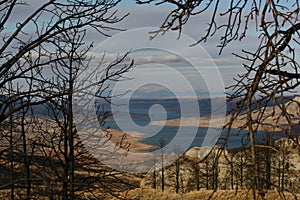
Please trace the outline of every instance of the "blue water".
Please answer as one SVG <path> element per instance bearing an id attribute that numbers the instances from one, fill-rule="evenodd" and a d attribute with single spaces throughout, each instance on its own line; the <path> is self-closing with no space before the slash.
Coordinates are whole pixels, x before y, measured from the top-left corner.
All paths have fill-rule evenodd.
<path id="1" fill-rule="evenodd" d="M 175 119 L 182 117 L 182 115 L 178 101 L 174 99 L 154 100 L 136 99 L 131 101 L 130 100 L 129 109 L 122 110 L 122 105 L 117 111 L 118 117 L 114 118 L 117 115 L 113 114 L 106 122 L 106 127 L 119 130 L 131 132 L 138 132 L 143 133 L 144 137 L 141 141 L 143 143 L 153 145 L 159 145 L 160 141 L 163 139 L 166 145 L 170 144 L 169 150 L 172 151 L 172 146 L 180 146 L 184 151 L 196 146 L 221 145 L 225 143 L 224 139 L 228 129 L 220 130 L 211 128 L 209 129 L 205 127 L 195 127 L 187 126 L 183 127 L 173 126 L 165 126 L 151 125 L 151 120 Z M 225 149 L 238 148 L 244 146 L 248 146 L 249 142 L 248 133 L 247 131 L 240 131 L 238 135 L 236 130 L 232 128 L 229 140 L 226 142 Z M 198 103 L 201 112 L 196 112 L 192 109 L 184 113 L 184 117 L 194 117 L 205 116 L 209 116 L 211 113 L 211 107 L 210 99 L 203 99 L 196 102 L 185 101 L 186 104 Z M 158 109 L 151 112 L 150 108 L 154 105 L 159 105 L 164 108 L 164 110 Z M 261 136 L 265 135 L 264 131 L 256 133 Z M 106 110 L 110 110 L 109 104 L 105 105 Z"/>
<path id="2" fill-rule="evenodd" d="M 195 147 L 211 145 L 222 145 L 225 141 L 221 138 L 225 138 L 228 129 L 220 130 L 211 129 L 212 133 L 211 132 L 212 138 L 205 144 L 203 144 L 204 137 L 206 136 L 208 129 L 207 127 L 192 127 L 188 126 L 182 127 L 180 131 L 178 126 L 165 126 L 149 125 L 149 129 L 145 132 L 136 129 L 132 129 L 129 127 L 125 130 L 116 125 L 115 121 L 107 121 L 108 126 L 111 128 L 124 131 L 133 132 L 140 132 L 144 134 L 146 138 L 141 140 L 142 143 L 153 145 L 159 145 L 160 140 L 163 139 L 167 144 L 171 142 L 176 136 L 176 142 L 175 144 L 188 149 Z M 233 148 L 238 148 L 243 146 L 242 141 L 243 139 L 244 144 L 247 145 L 248 138 L 247 135 L 248 131 L 242 131 L 237 135 L 231 134 L 229 139 L 225 146 L 227 150 L 228 149 Z M 154 135 L 151 131 L 151 129 L 156 130 L 161 128 L 161 130 Z M 153 135 L 153 136 L 147 138 L 147 135 Z M 184 146 L 188 144 L 186 143 L 190 143 L 188 147 Z M 126 124 L 126 119 L 122 122 Z M 138 120 L 141 124 L 142 119 Z M 237 131 L 236 129 L 232 131 Z"/>

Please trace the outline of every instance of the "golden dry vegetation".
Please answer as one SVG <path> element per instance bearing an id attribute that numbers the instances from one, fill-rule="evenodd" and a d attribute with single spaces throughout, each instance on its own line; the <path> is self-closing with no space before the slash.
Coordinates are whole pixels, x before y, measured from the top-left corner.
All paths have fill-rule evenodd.
<path id="1" fill-rule="evenodd" d="M 239 191 L 231 190 L 219 190 L 214 192 L 213 190 L 206 190 L 202 189 L 199 191 L 195 191 L 184 194 L 175 194 L 177 193 L 167 191 L 163 192 L 159 190 L 139 188 L 122 193 L 120 197 L 127 199 L 150 200 L 195 200 L 197 199 L 202 200 L 206 200 L 210 199 L 215 200 L 250 200 L 253 196 L 251 191 L 243 190 Z M 266 191 L 265 198 L 267 200 L 279 200 L 284 198 L 288 200 L 291 199 L 300 199 L 300 194 L 296 195 L 288 192 L 282 193 L 274 190 Z M 113 200 L 117 200 L 119 198 L 113 198 Z"/>

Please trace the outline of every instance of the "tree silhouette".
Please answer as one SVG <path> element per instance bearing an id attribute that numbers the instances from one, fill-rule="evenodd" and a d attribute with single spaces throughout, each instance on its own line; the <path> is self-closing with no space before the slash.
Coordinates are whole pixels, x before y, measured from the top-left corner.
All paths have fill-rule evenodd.
<path id="1" fill-rule="evenodd" d="M 244 129 L 249 130 L 251 160 L 254 179 L 253 186 L 253 190 L 260 189 L 258 186 L 259 178 L 259 168 L 256 157 L 256 136 L 258 131 L 267 127 L 269 132 L 279 131 L 283 132 L 288 137 L 293 139 L 297 145 L 295 135 L 296 130 L 293 124 L 299 122 L 293 119 L 295 112 L 288 112 L 285 102 L 292 99 L 286 95 L 293 91 L 300 85 L 299 78 L 300 80 L 297 49 L 299 48 L 299 42 L 298 40 L 300 27 L 299 18 L 299 2 L 294 0 L 282 1 L 271 0 L 263 1 L 229 1 L 225 2 L 218 0 L 210 0 L 206 1 L 190 0 L 175 1 L 163 0 L 137 0 L 137 4 L 148 4 L 153 3 L 156 5 L 167 4 L 171 4 L 176 7 L 171 9 L 169 15 L 167 16 L 158 30 L 152 32 L 152 38 L 169 30 L 178 30 L 180 35 L 186 23 L 195 15 L 199 15 L 209 17 L 208 23 L 204 33 L 200 35 L 200 39 L 193 45 L 207 41 L 211 38 L 220 35 L 219 52 L 221 54 L 229 43 L 236 43 L 246 38 L 249 31 L 250 30 L 257 35 L 258 40 L 256 49 L 250 50 L 243 49 L 242 52 L 234 52 L 234 55 L 241 59 L 245 72 L 238 77 L 235 84 L 227 89 L 234 91 L 229 94 L 229 100 L 234 101 L 234 106 L 229 114 L 230 119 L 226 125 L 227 129 L 227 138 L 229 137 L 232 128 L 236 128 L 232 126 L 234 121 L 241 113 L 245 113 L 245 122 L 237 128 Z M 272 103 L 272 107 L 268 110 L 265 108 Z M 253 192 L 255 200 L 256 199 L 255 192 Z M 295 101 L 298 105 L 299 110 L 299 102 Z"/>
<path id="2" fill-rule="evenodd" d="M 1 60 L 0 69 L 0 87 L 2 96 L 0 100 L 0 123 L 8 118 L 11 114 L 28 105 L 39 104 L 46 102 L 53 97 L 58 97 L 59 93 L 45 95 L 45 91 L 51 89 L 50 81 L 47 77 L 47 68 L 53 64 L 65 58 L 57 58 L 55 55 L 55 49 L 64 47 L 58 42 L 60 39 L 67 39 L 66 35 L 72 35 L 75 29 L 83 31 L 89 28 L 95 30 L 101 35 L 108 36 L 108 30 L 118 30 L 109 26 L 122 20 L 125 16 L 118 17 L 114 7 L 121 1 L 77 1 L 69 0 L 62 2 L 52 0 L 45 2 L 33 2 L 27 3 L 23 1 L 14 0 L 0 1 L 0 35 L 1 39 L 0 48 L 0 56 Z M 18 93 L 12 91 L 8 98 L 9 84 L 13 84 L 12 87 L 16 88 L 18 83 L 24 86 Z M 19 102 L 24 97 L 30 95 L 30 101 L 16 104 L 13 109 L 9 109 L 9 104 Z M 24 18 L 20 19 L 13 16 L 17 12 L 24 14 Z"/>
<path id="3" fill-rule="evenodd" d="M 91 73 L 86 70 L 90 64 L 91 59 L 87 53 L 93 48 L 93 43 L 86 44 L 88 30 L 95 30 L 99 35 L 107 37 L 110 30 L 121 30 L 112 26 L 128 15 L 118 16 L 115 7 L 120 1 L 76 1 L 71 0 L 61 1 L 52 0 L 44 2 L 10 0 L 0 2 L 0 88 L 1 92 L 0 103 L 0 119 L 1 137 L 7 139 L 8 143 L 1 139 L 1 160 L 5 160 L 4 168 L 8 170 L 10 176 L 8 181 L 1 177 L 1 191 L 10 188 L 10 198 L 14 199 L 17 192 L 21 199 L 32 199 L 34 195 L 46 196 L 50 199 L 75 199 L 83 196 L 88 190 L 93 196 L 117 190 L 116 182 L 124 186 L 127 180 L 120 181 L 121 174 L 105 166 L 90 154 L 79 139 L 77 132 L 78 128 L 75 124 L 73 102 L 76 90 L 92 87 L 97 88 L 92 95 L 107 99 L 111 98 L 109 91 L 103 97 L 101 92 L 109 89 L 105 87 L 104 82 L 114 82 L 123 79 L 122 74 L 128 71 L 132 66 L 133 62 L 123 63 L 127 53 L 118 57 L 110 63 L 103 64 L 104 56 L 97 61 L 99 66 Z M 102 123 L 107 116 L 100 115 L 96 118 L 98 125 Z M 79 73 L 87 73 L 83 80 L 78 80 Z M 103 133 L 103 143 L 111 138 Z M 101 186 L 103 179 L 107 179 L 107 187 Z M 21 11 L 23 18 L 19 19 L 15 14 Z M 36 136 L 34 142 L 29 139 L 32 135 Z M 26 182 L 26 193 L 22 190 Z M 76 87 L 78 83 L 82 83 L 81 88 Z M 43 110 L 38 116 L 39 109 Z M 92 185 L 95 190 L 90 191 Z"/>

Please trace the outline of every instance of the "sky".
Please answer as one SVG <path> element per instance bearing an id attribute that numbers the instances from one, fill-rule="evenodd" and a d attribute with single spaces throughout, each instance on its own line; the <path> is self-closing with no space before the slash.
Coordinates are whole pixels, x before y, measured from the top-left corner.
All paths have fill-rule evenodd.
<path id="1" fill-rule="evenodd" d="M 173 7 L 167 4 L 161 6 L 147 5 L 136 5 L 134 0 L 122 0 L 116 8 L 120 17 L 129 13 L 125 19 L 118 23 L 110 26 L 123 29 L 127 31 L 111 31 L 107 33 L 113 36 L 108 38 L 89 28 L 87 34 L 87 44 L 93 42 L 95 47 L 94 53 L 100 59 L 105 51 L 105 58 L 107 62 L 114 60 L 117 56 L 125 53 L 129 51 L 133 51 L 128 57 L 135 60 L 135 68 L 141 66 L 137 73 L 134 69 L 125 75 L 133 79 L 132 80 L 122 84 L 118 92 L 128 89 L 133 91 L 132 87 L 136 90 L 135 94 L 142 97 L 150 97 L 163 96 L 165 88 L 173 88 L 172 93 L 165 91 L 165 97 L 170 97 L 170 93 L 185 97 L 198 96 L 207 96 L 209 92 L 211 95 L 224 94 L 225 88 L 233 83 L 233 78 L 237 73 L 242 71 L 241 63 L 231 55 L 232 51 L 240 50 L 241 45 L 233 45 L 228 47 L 220 57 L 217 47 L 220 38 L 212 38 L 208 42 L 192 47 L 188 46 L 194 43 L 200 38 L 200 34 L 205 30 L 208 19 L 202 16 L 198 16 L 191 18 L 189 22 L 184 28 L 183 33 L 178 40 L 178 32 L 174 31 L 157 37 L 151 40 L 149 32 L 157 29 Z M 28 0 L 28 6 L 20 6 L 14 10 L 12 22 L 21 21 L 25 18 L 43 2 Z M 139 80 L 134 76 L 140 76 L 142 80 L 147 80 L 152 83 L 146 87 L 136 87 L 136 80 Z M 7 29 L 7 31 L 16 26 L 12 23 Z M 159 89 L 158 84 L 161 83 L 161 92 Z M 28 33 L 32 27 L 28 26 Z M 171 80 L 168 82 L 162 82 L 165 80 Z M 141 82 L 138 84 L 147 84 Z M 163 84 L 172 84 L 170 86 Z M 153 88 L 150 87 L 153 83 Z M 177 75 L 174 75 L 175 71 Z"/>
<path id="2" fill-rule="evenodd" d="M 163 85 L 160 91 L 157 83 L 161 83 L 161 79 L 172 80 L 172 88 L 176 88 L 174 93 L 179 96 L 187 97 L 196 96 L 201 97 L 210 95 L 215 96 L 221 95 L 225 93 L 225 88 L 233 84 L 233 78 L 237 77 L 237 73 L 242 73 L 243 69 L 241 61 L 231 54 L 234 52 L 239 52 L 244 48 L 253 48 L 259 40 L 250 34 L 248 41 L 240 42 L 236 44 L 229 45 L 220 56 L 218 47 L 220 36 L 209 39 L 206 43 L 202 43 L 193 47 L 188 47 L 197 41 L 204 32 L 208 19 L 202 16 L 194 16 L 186 25 L 179 40 L 178 37 L 178 32 L 174 31 L 164 35 L 160 35 L 152 40 L 149 39 L 150 37 L 149 31 L 155 31 L 160 25 L 169 12 L 172 7 L 168 6 L 163 6 L 159 7 L 151 5 L 143 6 L 138 6 L 133 1 L 122 1 L 118 8 L 119 15 L 130 13 L 123 21 L 116 26 L 127 30 L 123 32 L 113 32 L 111 38 L 105 38 L 97 39 L 95 35 L 91 32 L 90 36 L 100 47 L 95 51 L 105 50 L 106 56 L 112 59 L 118 55 L 128 51 L 135 51 L 128 56 L 134 60 L 136 65 L 144 67 L 144 72 L 135 73 L 134 71 L 129 73 L 128 77 L 142 76 L 144 80 L 152 80 L 153 84 L 153 89 L 150 86 L 137 88 L 135 86 L 137 84 L 133 79 L 126 84 L 122 83 L 123 87 L 118 90 L 125 90 L 125 87 L 136 90 L 135 95 L 140 94 L 141 97 L 163 96 L 163 90 L 171 86 Z M 184 76 L 182 81 L 178 76 L 176 81 L 174 75 L 165 68 L 154 64 L 161 64 L 169 67 L 171 72 L 173 68 L 180 74 Z M 169 97 L 171 93 L 166 90 L 165 97 Z M 155 50 L 144 50 L 150 47 Z M 166 52 L 164 53 L 160 52 L 157 48 Z M 200 70 L 200 75 L 194 72 Z M 183 85 L 187 80 L 189 84 Z"/>
<path id="3" fill-rule="evenodd" d="M 181 54 L 183 49 L 185 52 L 185 57 L 188 62 L 193 62 L 197 67 L 210 69 L 212 65 L 215 65 L 223 80 L 212 76 L 206 77 L 196 76 L 195 73 L 193 78 L 189 79 L 191 83 L 194 87 L 197 94 L 201 95 L 206 94 L 203 89 L 215 86 L 206 86 L 209 84 L 214 84 L 219 90 L 223 83 L 223 89 L 236 83 L 234 79 L 238 78 L 238 74 L 241 74 L 245 72 L 243 65 L 244 61 L 232 54 L 234 53 L 242 55 L 242 50 L 251 51 L 255 51 L 260 42 L 259 35 L 253 22 L 250 22 L 249 24 L 246 38 L 240 41 L 238 40 L 228 44 L 220 56 L 218 46 L 222 35 L 218 34 L 211 38 L 209 38 L 207 42 L 197 45 L 206 51 L 208 55 L 203 57 L 203 52 L 193 48 L 187 49 L 182 46 L 193 44 L 193 42 L 187 44 L 181 41 L 182 37 L 178 40 L 175 36 L 173 41 L 168 39 L 161 39 L 169 37 L 167 33 L 165 36 L 160 35 L 153 40 L 159 40 L 160 44 L 168 50 L 175 42 L 180 44 L 176 52 Z M 120 26 L 125 29 L 130 30 L 135 28 L 154 27 L 153 30 L 157 30 L 165 18 L 174 7 L 169 4 L 164 4 L 161 6 L 154 6 L 153 4 L 140 6 L 135 4 L 133 0 L 131 0 L 121 2 L 119 10 L 120 13 L 130 13 L 130 15 L 121 22 Z M 183 35 L 189 37 L 195 41 L 198 41 L 205 32 L 207 28 L 207 23 L 209 19 L 207 15 L 196 15 L 191 17 L 183 29 Z M 173 55 L 162 55 L 158 58 L 152 55 L 144 55 L 140 57 L 134 57 L 135 61 L 139 61 L 139 63 L 143 63 L 143 58 L 146 63 L 158 61 L 162 64 L 166 64 L 170 66 L 178 64 L 181 65 L 181 69 L 180 74 L 183 70 L 190 71 L 189 66 L 182 62 Z M 155 77 L 160 70 L 155 68 L 150 72 L 146 75 Z M 225 4 L 221 4 L 220 8 L 225 10 L 228 2 L 222 1 Z M 123 40 L 129 47 L 132 42 L 132 39 Z M 182 86 L 180 81 L 174 81 L 173 84 L 176 84 L 179 89 Z M 221 93 L 218 91 L 213 90 L 209 92 L 213 95 Z M 165 75 L 168 79 L 172 79 L 172 76 L 168 76 L 166 72 Z M 207 85 L 203 87 L 201 88 L 203 80 Z M 117 42 L 117 46 L 122 46 L 122 42 Z M 214 82 L 207 81 L 206 79 L 214 79 Z M 199 81 L 198 86 L 196 83 L 197 77 Z M 230 89 L 224 91 L 231 93 Z M 218 19 L 220 23 L 224 19 Z M 211 73 L 215 73 L 215 70 L 211 70 Z M 299 88 L 295 90 L 299 94 Z M 174 35 L 179 32 L 173 31 Z M 144 33 L 145 35 L 150 36 L 150 34 Z M 133 43 L 138 43 L 138 41 L 134 41 Z"/>
<path id="4" fill-rule="evenodd" d="M 169 4 L 165 4 L 161 6 L 147 5 L 136 5 L 134 0 L 122 0 L 116 8 L 120 17 L 129 13 L 127 17 L 118 23 L 111 26 L 125 30 L 123 31 L 111 31 L 107 33 L 112 36 L 108 38 L 91 29 L 87 31 L 87 44 L 93 42 L 95 47 L 92 53 L 100 59 L 105 51 L 105 62 L 113 61 L 118 56 L 130 51 L 128 58 L 133 59 L 135 64 L 133 69 L 126 76 L 131 78 L 126 83 L 122 82 L 118 88 L 123 91 L 127 89 L 132 91 L 135 95 L 142 97 L 150 97 L 163 96 L 168 97 L 172 94 L 185 97 L 196 96 L 219 95 L 229 91 L 224 89 L 235 83 L 234 78 L 245 71 L 243 68 L 243 61 L 231 54 L 234 53 L 241 53 L 242 49 L 252 51 L 257 47 L 259 40 L 254 27 L 248 27 L 249 31 L 246 38 L 241 41 L 235 41 L 228 45 L 220 56 L 218 47 L 221 35 L 217 35 L 211 38 L 206 42 L 192 47 L 188 46 L 199 40 L 205 32 L 209 19 L 207 15 L 200 15 L 192 16 L 189 21 L 184 27 L 181 37 L 178 40 L 178 32 L 174 31 L 158 36 L 151 41 L 149 31 L 156 31 L 173 7 Z M 13 14 L 13 18 L 22 21 L 33 9 L 31 5 L 27 7 L 22 7 L 22 11 L 17 9 Z M 37 1 L 28 0 L 33 5 L 38 4 Z M 172 89 L 173 91 L 165 91 L 166 88 Z M 220 6 L 225 9 L 225 4 Z M 136 76 L 140 76 L 140 81 Z M 148 80 L 148 84 L 144 81 Z M 161 83 L 161 87 L 157 86 Z M 147 85 L 145 88 L 143 84 Z"/>

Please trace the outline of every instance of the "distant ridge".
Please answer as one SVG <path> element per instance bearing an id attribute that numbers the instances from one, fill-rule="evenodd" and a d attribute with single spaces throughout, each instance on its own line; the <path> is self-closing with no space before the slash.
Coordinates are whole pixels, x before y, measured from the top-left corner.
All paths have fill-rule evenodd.
<path id="1" fill-rule="evenodd" d="M 300 96 L 292 96 L 289 101 L 287 101 L 283 104 L 286 108 L 287 113 L 291 115 L 292 117 L 291 121 L 292 127 L 288 127 L 289 121 L 282 115 L 280 107 L 278 105 L 274 106 L 269 103 L 265 110 L 264 115 L 261 117 L 259 112 L 254 110 L 252 116 L 253 120 L 256 121 L 261 120 L 259 121 L 263 123 L 258 125 L 258 124 L 254 125 L 254 128 L 257 128 L 257 130 L 272 132 L 282 131 L 289 128 L 291 133 L 295 133 L 299 134 L 300 126 Z M 220 128 L 222 125 L 219 123 L 223 121 L 224 126 L 230 121 L 230 116 L 227 116 L 224 120 L 224 118 L 213 117 L 207 116 L 201 116 L 203 117 L 198 117 L 182 118 L 174 119 L 163 121 L 155 121 L 151 123 L 155 125 L 176 126 L 190 126 L 209 127 L 213 127 Z M 231 128 L 246 129 L 247 125 L 246 119 L 247 119 L 246 113 L 242 113 L 235 119 Z"/>

